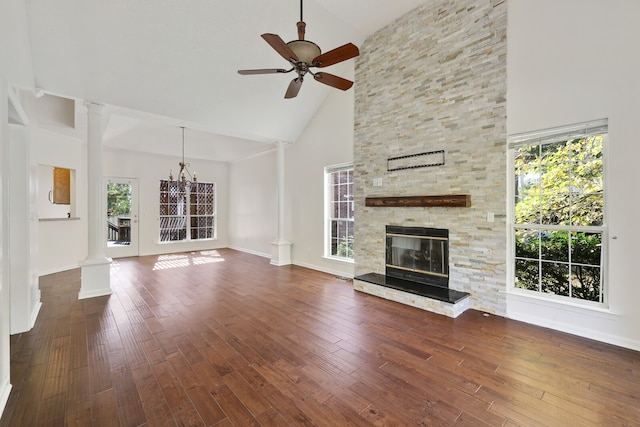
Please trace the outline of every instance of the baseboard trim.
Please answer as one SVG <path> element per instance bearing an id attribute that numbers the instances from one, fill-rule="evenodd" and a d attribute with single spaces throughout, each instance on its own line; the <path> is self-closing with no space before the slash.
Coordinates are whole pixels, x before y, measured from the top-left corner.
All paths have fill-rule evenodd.
<path id="1" fill-rule="evenodd" d="M 345 273 L 344 271 L 336 270 L 308 263 L 300 262 L 292 259 L 290 264 L 302 267 L 307 268 L 325 273 L 340 277 L 345 277 L 351 279 L 354 277 L 353 273 Z M 260 252 L 238 247 L 233 246 L 229 246 L 229 249 L 231 249 L 250 254 L 262 257 L 271 259 L 271 254 L 267 254 Z"/>
<path id="2" fill-rule="evenodd" d="M 89 291 L 83 291 L 81 290 L 78 294 L 78 298 L 79 300 L 98 297 L 104 296 L 108 296 L 112 294 L 112 289 L 110 288 L 106 288 L 97 290 Z"/>
<path id="3" fill-rule="evenodd" d="M 77 263 L 76 265 L 61 267 L 48 270 L 44 271 L 40 271 L 38 272 L 38 276 L 40 277 L 52 274 L 54 274 L 71 270 L 76 269 L 80 267 Z"/>
<path id="4" fill-rule="evenodd" d="M 605 343 L 637 351 L 640 351 L 640 341 L 619 336 L 600 331 L 595 331 L 591 329 L 581 328 L 564 322 L 550 321 L 534 316 L 521 313 L 516 313 L 510 312 L 505 317 L 514 320 L 553 330 L 562 332 Z"/>
<path id="5" fill-rule="evenodd" d="M 28 329 L 32 329 L 34 327 L 42 305 L 41 301 L 39 300 L 35 306 L 33 308 L 30 319 L 30 328 Z"/>
<path id="6" fill-rule="evenodd" d="M 346 273 L 343 271 L 336 270 L 307 263 L 297 261 L 293 260 L 292 263 L 297 266 L 303 267 L 329 274 L 340 277 L 345 277 L 349 279 L 353 279 L 354 275 L 351 273 Z"/>
<path id="7" fill-rule="evenodd" d="M 507 293 L 507 318 L 566 333 L 634 350 L 640 351 L 640 341 L 629 333 L 625 335 L 615 334 L 617 330 L 624 331 L 617 325 L 625 318 L 614 311 L 607 309 L 594 309 L 590 307 L 580 307 L 522 295 L 515 293 Z"/>
<path id="8" fill-rule="evenodd" d="M 243 248 L 233 246 L 229 246 L 228 248 L 234 250 L 254 255 L 259 256 L 265 258 L 271 258 L 271 254 L 269 253 L 265 253 Z"/>

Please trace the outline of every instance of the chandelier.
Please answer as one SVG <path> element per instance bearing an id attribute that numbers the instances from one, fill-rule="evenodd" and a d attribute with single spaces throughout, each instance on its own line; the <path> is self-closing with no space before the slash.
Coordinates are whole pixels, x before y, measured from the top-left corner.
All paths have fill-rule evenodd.
<path id="1" fill-rule="evenodd" d="M 189 163 L 185 163 L 184 152 L 184 146 L 185 142 L 184 137 L 185 127 L 181 127 L 182 131 L 182 160 L 179 164 L 178 180 L 177 183 L 180 188 L 185 188 L 189 186 L 193 183 L 196 183 L 197 181 L 196 173 L 191 174 L 191 173 L 188 169 Z M 171 168 L 170 170 L 169 175 L 169 181 L 173 182 L 174 180 Z"/>

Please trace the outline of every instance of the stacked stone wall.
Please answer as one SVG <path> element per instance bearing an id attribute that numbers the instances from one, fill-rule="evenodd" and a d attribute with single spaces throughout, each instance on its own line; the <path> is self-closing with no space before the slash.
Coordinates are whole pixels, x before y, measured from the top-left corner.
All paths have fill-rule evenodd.
<path id="1" fill-rule="evenodd" d="M 361 54 L 356 60 L 354 158 L 356 206 L 355 237 L 355 274 L 373 272 L 384 273 L 385 225 L 394 225 L 448 228 L 450 235 L 450 288 L 472 293 L 472 308 L 505 315 L 506 261 L 506 54 L 507 4 L 493 0 L 434 0 L 399 19 L 370 37 L 361 46 Z M 365 207 L 365 198 L 380 196 L 471 194 L 471 208 L 405 208 Z M 445 165 L 388 172 L 386 167 L 388 158 L 437 150 L 445 150 Z"/>

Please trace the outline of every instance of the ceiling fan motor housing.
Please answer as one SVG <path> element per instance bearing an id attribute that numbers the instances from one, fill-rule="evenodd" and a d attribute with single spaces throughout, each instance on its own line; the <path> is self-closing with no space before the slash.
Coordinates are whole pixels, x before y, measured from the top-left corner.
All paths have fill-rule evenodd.
<path id="1" fill-rule="evenodd" d="M 295 54 L 300 62 L 304 62 L 311 65 L 314 58 L 318 57 L 321 53 L 320 47 L 314 43 L 310 41 L 304 40 L 295 40 L 287 43 L 289 47 Z"/>

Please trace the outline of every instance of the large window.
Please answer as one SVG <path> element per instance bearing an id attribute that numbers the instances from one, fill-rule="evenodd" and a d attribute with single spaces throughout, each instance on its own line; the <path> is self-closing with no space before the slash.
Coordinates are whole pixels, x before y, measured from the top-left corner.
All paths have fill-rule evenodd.
<path id="1" fill-rule="evenodd" d="M 604 279 L 606 244 L 604 178 L 604 155 L 607 139 L 607 121 L 591 123 L 525 135 L 510 137 L 514 178 L 513 233 L 513 252 L 514 286 L 521 289 L 546 294 L 551 294 L 577 300 L 605 303 L 605 284 Z"/>
<path id="2" fill-rule="evenodd" d="M 326 256 L 353 260 L 354 222 L 353 174 L 353 164 L 325 168 L 325 184 L 326 202 L 325 206 L 327 230 L 326 231 Z"/>
<path id="3" fill-rule="evenodd" d="M 187 186 L 183 186 L 177 181 L 160 180 L 160 242 L 208 239 L 215 238 L 215 183 L 195 182 Z"/>

